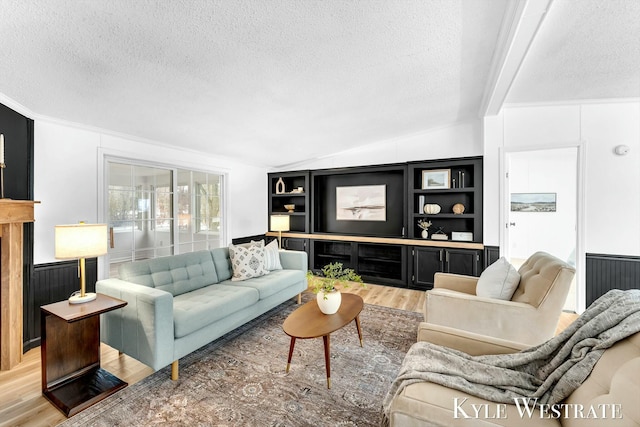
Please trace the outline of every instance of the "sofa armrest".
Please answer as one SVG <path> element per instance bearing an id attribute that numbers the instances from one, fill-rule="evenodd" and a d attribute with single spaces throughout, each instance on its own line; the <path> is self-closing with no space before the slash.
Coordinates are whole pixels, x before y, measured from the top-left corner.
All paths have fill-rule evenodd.
<path id="1" fill-rule="evenodd" d="M 539 344 L 553 336 L 553 331 L 549 334 L 537 309 L 529 304 L 475 296 L 446 289 L 434 289 L 427 292 L 425 307 L 425 321 L 431 323 L 468 331 L 482 335 L 497 336 L 507 340 L 533 345 Z"/>
<path id="2" fill-rule="evenodd" d="M 478 277 L 439 272 L 434 274 L 434 288 L 444 288 L 472 295 L 476 295 L 476 288 Z"/>
<path id="3" fill-rule="evenodd" d="M 300 251 L 282 250 L 279 251 L 281 266 L 282 264 L 283 269 L 291 269 L 304 271 L 306 273 L 308 269 L 308 256 L 306 252 Z"/>
<path id="4" fill-rule="evenodd" d="M 173 297 L 170 293 L 157 289 L 132 283 L 118 279 L 107 279 L 96 282 L 96 291 L 128 302 L 123 309 L 103 314 L 101 325 L 101 340 L 110 346 L 128 355 L 157 370 L 173 362 L 174 350 Z"/>
<path id="5" fill-rule="evenodd" d="M 506 354 L 518 352 L 530 347 L 526 344 L 474 333 L 450 327 L 421 322 L 419 326 L 417 340 L 429 342 L 461 351 L 471 355 L 498 354 Z"/>

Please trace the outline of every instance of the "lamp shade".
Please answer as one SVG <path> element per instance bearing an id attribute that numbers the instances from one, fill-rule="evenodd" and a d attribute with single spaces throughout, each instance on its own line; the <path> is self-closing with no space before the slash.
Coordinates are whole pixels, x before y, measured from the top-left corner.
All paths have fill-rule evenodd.
<path id="1" fill-rule="evenodd" d="M 289 231 L 290 227 L 289 216 L 287 215 L 271 215 L 270 218 L 271 225 L 270 228 L 271 231 Z"/>
<path id="2" fill-rule="evenodd" d="M 107 253 L 107 224 L 86 224 L 81 223 L 69 225 L 59 225 L 55 226 L 55 259 L 74 259 L 94 257 L 103 255 Z"/>

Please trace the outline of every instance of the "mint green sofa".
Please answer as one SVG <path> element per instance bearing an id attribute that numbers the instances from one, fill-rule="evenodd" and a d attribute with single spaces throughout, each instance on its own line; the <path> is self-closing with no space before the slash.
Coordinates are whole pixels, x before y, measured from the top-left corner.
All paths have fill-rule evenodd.
<path id="1" fill-rule="evenodd" d="M 127 263 L 119 267 L 120 278 L 101 280 L 96 283 L 97 292 L 127 301 L 127 305 L 122 309 L 103 314 L 101 322 L 101 340 L 110 346 L 134 358 L 156 370 L 172 364 L 171 379 L 178 379 L 178 360 L 188 354 L 301 293 L 307 289 L 307 253 L 295 251 L 279 251 L 280 259 L 283 269 L 270 271 L 267 275 L 242 281 L 231 281 L 232 271 L 227 247 Z"/>

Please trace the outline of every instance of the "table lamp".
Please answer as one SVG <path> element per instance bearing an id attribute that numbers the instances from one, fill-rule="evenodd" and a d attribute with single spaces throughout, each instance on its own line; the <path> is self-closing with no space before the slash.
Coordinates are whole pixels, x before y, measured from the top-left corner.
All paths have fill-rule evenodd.
<path id="1" fill-rule="evenodd" d="M 282 247 L 281 239 L 282 231 L 289 231 L 290 227 L 290 219 L 289 215 L 270 215 L 270 224 L 271 222 L 270 229 L 272 231 L 278 231 L 278 236 L 280 250 Z"/>
<path id="2" fill-rule="evenodd" d="M 96 299 L 96 293 L 86 293 L 85 264 L 85 258 L 97 257 L 107 253 L 107 224 L 88 224 L 82 223 L 69 225 L 55 225 L 55 259 L 79 259 L 80 291 L 73 294 L 69 299 L 69 303 L 74 304 L 78 304 L 88 302 Z"/>

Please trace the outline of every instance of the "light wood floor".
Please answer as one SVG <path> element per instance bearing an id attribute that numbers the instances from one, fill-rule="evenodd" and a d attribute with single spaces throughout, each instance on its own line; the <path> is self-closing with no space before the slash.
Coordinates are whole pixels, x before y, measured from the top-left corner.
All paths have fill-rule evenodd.
<path id="1" fill-rule="evenodd" d="M 66 419 L 64 415 L 60 412 L 41 395 L 41 372 L 40 347 L 28 351 L 23 357 L 23 361 L 11 371 L 0 371 L 0 427 L 29 426 L 54 426 Z M 347 291 L 360 295 L 365 303 L 418 312 L 422 312 L 425 300 L 425 295 L 424 291 L 419 291 L 373 285 L 367 285 L 366 289 L 352 287 Z M 131 385 L 139 381 L 152 373 L 152 369 L 125 355 L 119 356 L 117 351 L 102 343 L 101 348 L 101 357 L 102 367 Z M 577 316 L 572 314 L 562 313 L 559 329 L 563 329 L 571 323 Z"/>

